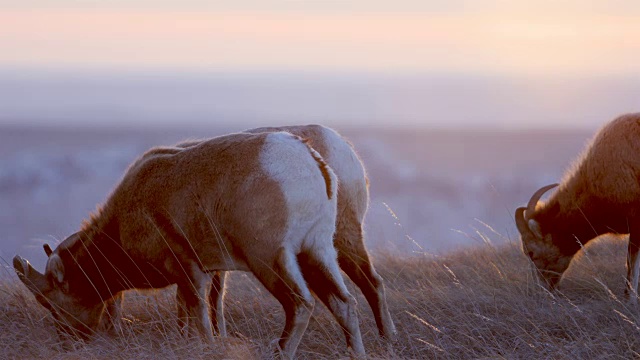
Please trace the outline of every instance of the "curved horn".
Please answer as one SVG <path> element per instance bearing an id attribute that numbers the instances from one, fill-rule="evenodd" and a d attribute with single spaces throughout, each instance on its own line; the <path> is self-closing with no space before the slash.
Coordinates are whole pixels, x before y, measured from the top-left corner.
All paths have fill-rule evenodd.
<path id="1" fill-rule="evenodd" d="M 32 268 L 28 261 L 17 255 L 13 258 L 13 262 L 14 270 L 15 268 L 17 274 L 20 276 L 28 277 L 30 272 Z"/>
<path id="2" fill-rule="evenodd" d="M 30 290 L 35 294 L 40 294 L 45 291 L 48 285 L 45 276 L 33 268 L 29 262 L 20 256 L 16 255 L 13 260 L 13 265 L 16 272 L 19 278 L 27 287 Z"/>
<path id="3" fill-rule="evenodd" d="M 530 228 L 529 230 L 528 224 L 524 217 L 524 215 L 526 208 L 524 207 L 520 207 L 516 209 L 515 216 L 515 220 L 517 227 L 517 228 L 521 235 L 525 234 L 530 233 Z"/>
<path id="4" fill-rule="evenodd" d="M 528 215 L 530 215 L 525 218 L 529 220 L 531 213 L 532 215 L 535 211 L 536 206 L 541 197 L 548 191 L 553 188 L 557 187 L 560 184 L 556 183 L 554 184 L 548 185 L 541 188 L 534 193 L 529 201 L 526 210 Z"/>

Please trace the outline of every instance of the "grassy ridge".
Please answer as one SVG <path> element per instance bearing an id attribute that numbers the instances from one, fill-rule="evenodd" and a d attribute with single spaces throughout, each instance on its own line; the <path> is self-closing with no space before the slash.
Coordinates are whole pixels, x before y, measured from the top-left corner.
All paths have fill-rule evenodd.
<path id="1" fill-rule="evenodd" d="M 376 257 L 377 268 L 386 281 L 388 302 L 398 329 L 398 339 L 391 345 L 379 339 L 371 313 L 360 293 L 349 287 L 358 297 L 363 338 L 368 355 L 372 358 L 420 358 L 465 359 L 491 358 L 524 359 L 625 359 L 640 358 L 640 309 L 624 300 L 626 241 L 603 239 L 592 244 L 574 261 L 556 293 L 550 293 L 539 286 L 516 243 L 495 247 L 489 245 L 458 251 L 442 257 Z M 125 303 L 125 317 L 121 336 L 100 338 L 88 343 L 74 342 L 68 350 L 62 350 L 50 316 L 18 280 L 4 280 L 0 285 L 0 358 L 96 358 L 100 359 L 201 358 L 269 358 L 284 323 L 284 314 L 277 301 L 248 274 L 234 272 L 228 281 L 226 311 L 230 338 L 220 339 L 213 347 L 182 338 L 176 326 L 174 290 L 143 294 L 129 294 Z M 333 359 L 346 356 L 342 332 L 327 310 L 319 302 L 296 355 L 303 359 Z"/>

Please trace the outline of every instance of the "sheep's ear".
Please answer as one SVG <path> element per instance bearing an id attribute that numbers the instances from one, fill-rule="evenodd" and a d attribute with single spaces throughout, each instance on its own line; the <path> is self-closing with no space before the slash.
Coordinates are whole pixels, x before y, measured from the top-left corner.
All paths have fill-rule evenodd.
<path id="1" fill-rule="evenodd" d="M 50 272 L 55 280 L 59 283 L 63 283 L 64 279 L 64 275 L 65 269 L 62 260 L 58 254 L 52 254 L 49 258 L 47 265 L 47 272 Z"/>
<path id="2" fill-rule="evenodd" d="M 45 252 L 48 258 L 49 257 L 50 257 L 53 252 L 50 246 L 48 245 L 50 244 L 45 243 L 43 246 Z"/>
<path id="3" fill-rule="evenodd" d="M 528 221 L 528 226 L 531 231 L 537 238 L 541 239 L 543 238 L 540 226 L 538 222 L 532 219 Z"/>

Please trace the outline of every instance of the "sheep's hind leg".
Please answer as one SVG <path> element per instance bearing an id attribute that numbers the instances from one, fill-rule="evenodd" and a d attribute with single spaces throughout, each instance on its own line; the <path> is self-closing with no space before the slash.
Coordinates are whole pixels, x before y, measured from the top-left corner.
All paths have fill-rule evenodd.
<path id="1" fill-rule="evenodd" d="M 373 312 L 380 336 L 390 340 L 394 339 L 396 335 L 396 330 L 387 305 L 385 290 L 382 278 L 375 270 L 364 245 L 362 230 L 353 230 L 350 235 L 345 229 L 339 229 L 336 235 L 336 246 L 338 253 L 338 260 L 340 267 L 346 274 L 361 290 Z"/>
<path id="2" fill-rule="evenodd" d="M 304 253 L 299 256 L 300 265 L 306 280 L 314 293 L 329 309 L 343 330 L 346 338 L 347 346 L 352 349 L 354 355 L 358 357 L 365 357 L 365 352 L 360 331 L 355 299 L 348 291 L 345 285 L 336 260 L 336 254 L 334 249 L 332 247 L 319 251 Z"/>
<path id="3" fill-rule="evenodd" d="M 262 263 L 249 265 L 254 274 L 263 285 L 278 299 L 285 311 L 286 321 L 279 343 L 281 354 L 288 359 L 293 358 L 310 319 L 315 301 L 304 280 L 294 254 L 282 248 L 277 251 L 272 267 Z"/>

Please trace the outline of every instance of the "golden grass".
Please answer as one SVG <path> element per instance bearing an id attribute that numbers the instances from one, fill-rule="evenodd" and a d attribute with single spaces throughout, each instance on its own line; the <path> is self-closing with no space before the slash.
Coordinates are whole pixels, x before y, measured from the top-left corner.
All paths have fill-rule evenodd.
<path id="1" fill-rule="evenodd" d="M 409 258 L 376 256 L 377 268 L 386 281 L 388 302 L 398 329 L 398 339 L 391 344 L 379 339 L 371 313 L 360 293 L 350 286 L 352 293 L 358 296 L 363 337 L 370 358 L 509 359 L 621 359 L 640 358 L 640 311 L 624 299 L 626 241 L 602 240 L 590 245 L 573 263 L 561 284 L 558 292 L 550 293 L 539 286 L 517 244 L 513 243 L 497 247 L 488 244 L 438 257 L 425 256 Z M 95 359 L 124 359 L 269 358 L 284 323 L 282 308 L 248 273 L 234 273 L 229 277 L 226 304 L 229 338 L 221 339 L 213 346 L 206 346 L 197 340 L 182 338 L 177 330 L 173 289 L 144 294 L 127 294 L 122 333 L 116 337 L 103 337 L 90 342 L 73 342 L 69 348 L 63 349 L 55 332 L 51 317 L 15 278 L 0 282 L 0 358 Z M 347 356 L 341 330 L 324 307 L 317 303 L 314 315 L 296 355 L 302 359 L 333 359 Z"/>

